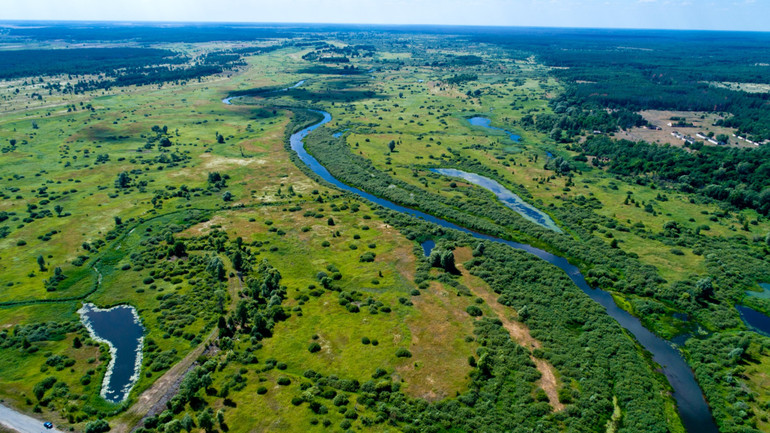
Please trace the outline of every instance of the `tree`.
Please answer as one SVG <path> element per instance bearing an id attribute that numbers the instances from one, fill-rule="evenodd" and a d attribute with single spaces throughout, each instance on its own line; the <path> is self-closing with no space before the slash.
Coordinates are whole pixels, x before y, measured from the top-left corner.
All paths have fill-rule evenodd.
<path id="1" fill-rule="evenodd" d="M 229 191 L 225 191 L 222 196 L 223 201 L 228 202 L 232 200 L 233 198 L 233 196 L 231 192 Z"/>
<path id="2" fill-rule="evenodd" d="M 332 217 L 329 217 L 327 221 L 327 224 L 330 226 L 334 226 L 335 224 L 335 223 Z"/>
<path id="3" fill-rule="evenodd" d="M 729 142 L 729 136 L 725 134 L 719 134 L 716 136 L 716 140 L 720 143 L 725 143 L 725 144 Z"/>
<path id="4" fill-rule="evenodd" d="M 391 153 L 392 152 L 395 150 L 396 144 L 394 140 L 392 140 L 388 143 L 388 147 Z"/>
<path id="5" fill-rule="evenodd" d="M 208 175 L 207 181 L 211 186 L 212 188 L 221 189 L 227 187 L 226 181 L 230 178 L 228 174 L 222 175 L 218 172 L 209 172 Z"/>
<path id="6" fill-rule="evenodd" d="M 483 312 L 478 306 L 474 305 L 471 305 L 466 308 L 466 312 L 471 316 L 475 317 L 482 316 Z"/>
<path id="7" fill-rule="evenodd" d="M 127 172 L 122 172 L 120 173 L 119 173 L 115 182 L 115 187 L 118 188 L 126 188 L 130 186 L 131 179 Z"/>
<path id="8" fill-rule="evenodd" d="M 207 432 L 211 432 L 213 430 L 214 424 L 212 409 L 208 408 L 202 412 L 198 417 L 198 423 L 199 427 L 203 429 Z"/>
<path id="9" fill-rule="evenodd" d="M 438 267 L 443 269 L 447 272 L 452 273 L 458 273 L 457 269 L 455 265 L 454 253 L 450 250 L 440 251 L 434 250 L 431 254 L 429 258 L 432 267 Z"/>
<path id="10" fill-rule="evenodd" d="M 82 343 L 80 339 L 76 336 L 73 340 L 73 348 L 78 349 L 78 348 L 82 347 Z"/>
<path id="11" fill-rule="evenodd" d="M 186 256 L 186 247 L 184 242 L 180 240 L 176 240 L 173 245 L 170 249 L 170 255 L 177 257 L 182 257 Z"/>
<path id="12" fill-rule="evenodd" d="M 165 424 L 164 429 L 163 428 L 164 433 L 180 433 L 183 428 L 181 422 L 178 420 L 172 420 Z"/>
<path id="13" fill-rule="evenodd" d="M 181 425 L 183 429 L 189 432 L 195 427 L 195 423 L 191 416 L 187 413 L 184 416 L 181 421 Z"/>
<path id="14" fill-rule="evenodd" d="M 54 210 L 57 214 L 57 216 L 61 217 L 61 213 L 63 212 L 64 208 L 60 205 L 57 204 L 54 208 Z"/>
<path id="15" fill-rule="evenodd" d="M 710 298 L 714 294 L 714 290 L 711 277 L 706 277 L 697 281 L 695 287 L 694 296 L 696 300 L 702 300 Z"/>
<path id="16" fill-rule="evenodd" d="M 223 263 L 219 257 L 215 256 L 210 259 L 206 269 L 213 277 L 219 280 L 224 280 L 226 273 Z"/>
<path id="17" fill-rule="evenodd" d="M 240 250 L 237 250 L 233 256 L 232 261 L 233 268 L 237 271 L 241 271 L 242 270 L 243 262 L 243 258 Z"/>
<path id="18" fill-rule="evenodd" d="M 46 271 L 45 262 L 44 256 L 40 255 L 37 258 L 37 262 L 39 266 L 41 272 L 42 272 Z"/>

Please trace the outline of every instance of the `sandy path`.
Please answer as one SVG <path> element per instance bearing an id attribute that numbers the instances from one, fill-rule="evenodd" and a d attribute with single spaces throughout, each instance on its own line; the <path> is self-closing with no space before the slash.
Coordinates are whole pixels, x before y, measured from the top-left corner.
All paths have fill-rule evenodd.
<path id="1" fill-rule="evenodd" d="M 111 432 L 116 433 L 127 433 L 133 431 L 140 426 L 143 418 L 162 412 L 166 408 L 165 403 L 175 395 L 184 376 L 193 368 L 196 361 L 209 347 L 218 334 L 218 329 L 215 327 L 203 342 L 154 382 L 152 386 L 143 392 L 132 406 L 124 414 L 114 421 Z M 239 298 L 239 293 L 242 288 L 242 282 L 240 273 L 228 280 L 228 290 L 232 299 L 229 306 L 229 311 L 233 310 Z M 231 267 L 229 261 L 225 258 L 227 266 Z"/>
<path id="2" fill-rule="evenodd" d="M 530 358 L 542 376 L 538 381 L 538 386 L 545 391 L 551 405 L 556 412 L 564 409 L 564 405 L 559 401 L 558 394 L 559 385 L 554 368 L 547 360 L 534 357 L 531 351 L 541 347 L 541 343 L 532 337 L 526 325 L 512 318 L 517 314 L 513 310 L 497 301 L 498 295 L 489 289 L 485 283 L 465 270 L 461 263 L 470 260 L 472 256 L 470 248 L 465 247 L 456 250 L 455 254 L 458 268 L 462 273 L 462 283 L 468 287 L 475 295 L 483 299 L 502 322 L 504 327 L 509 333 L 512 339 L 530 351 L 530 357 Z"/>

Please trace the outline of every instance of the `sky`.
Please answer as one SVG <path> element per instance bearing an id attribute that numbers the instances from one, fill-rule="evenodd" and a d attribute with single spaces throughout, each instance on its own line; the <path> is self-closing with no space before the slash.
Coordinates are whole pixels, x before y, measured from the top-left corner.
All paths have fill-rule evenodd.
<path id="1" fill-rule="evenodd" d="M 770 31 L 770 0 L 476 0 L 2 0 L 0 8 L 0 20 L 168 21 L 195 22 L 266 22 L 473 25 L 557 27 L 628 28 L 727 30 Z"/>

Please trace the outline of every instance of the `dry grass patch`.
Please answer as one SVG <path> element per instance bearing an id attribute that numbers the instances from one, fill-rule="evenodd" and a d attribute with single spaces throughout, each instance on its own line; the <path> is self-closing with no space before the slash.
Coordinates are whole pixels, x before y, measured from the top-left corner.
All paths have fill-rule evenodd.
<path id="1" fill-rule="evenodd" d="M 468 287 L 475 295 L 481 297 L 503 323 L 503 327 L 508 330 L 513 340 L 531 351 L 542 346 L 540 342 L 532 337 L 527 326 L 516 320 L 517 316 L 516 312 L 512 309 L 497 302 L 497 294 L 493 292 L 485 282 L 479 278 L 471 275 L 461 265 L 472 258 L 472 252 L 468 246 L 455 250 L 455 256 L 458 263 L 458 268 L 462 273 L 462 283 Z M 530 358 L 542 376 L 538 381 L 537 385 L 545 391 L 551 405 L 556 412 L 564 409 L 564 405 L 559 400 L 558 395 L 559 383 L 557 370 L 547 361 L 530 354 Z"/>
<path id="2" fill-rule="evenodd" d="M 439 282 L 432 282 L 428 289 L 421 291 L 422 295 L 411 298 L 417 313 L 406 318 L 406 323 L 412 334 L 412 343 L 409 349 L 413 355 L 412 362 L 397 367 L 396 371 L 403 378 L 407 385 L 404 389 L 405 393 L 413 397 L 434 401 L 450 397 L 465 390 L 470 380 L 469 374 L 472 369 L 468 363 L 468 357 L 474 354 L 475 343 L 466 341 L 464 337 L 473 335 L 473 322 L 465 311 L 465 307 L 469 304 L 469 300 L 448 291 Z"/>

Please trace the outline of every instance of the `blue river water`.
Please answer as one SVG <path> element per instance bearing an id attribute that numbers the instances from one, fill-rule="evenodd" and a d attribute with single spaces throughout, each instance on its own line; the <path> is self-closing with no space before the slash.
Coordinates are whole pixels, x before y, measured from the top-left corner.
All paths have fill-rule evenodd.
<path id="1" fill-rule="evenodd" d="M 671 343 L 656 336 L 642 325 L 639 319 L 617 306 L 609 292 L 591 288 L 587 283 L 577 267 L 571 264 L 564 258 L 526 244 L 514 242 L 475 232 L 428 214 L 387 201 L 357 188 L 344 184 L 331 175 L 329 171 L 305 150 L 303 140 L 310 132 L 331 121 L 332 117 L 328 112 L 318 111 L 323 116 L 323 120 L 291 135 L 290 146 L 310 169 L 327 182 L 341 189 L 352 193 L 386 208 L 416 217 L 443 227 L 467 233 L 478 239 L 505 244 L 513 248 L 530 253 L 562 269 L 583 292 L 606 309 L 607 314 L 613 318 L 624 328 L 631 333 L 642 346 L 652 354 L 653 360 L 661 366 L 664 374 L 673 388 L 673 392 L 683 424 L 689 433 L 718 433 L 717 428 L 701 390 L 695 379 L 692 371 L 679 352 Z"/>
<path id="2" fill-rule="evenodd" d="M 110 347 L 111 357 L 101 390 L 101 396 L 107 400 L 116 403 L 123 401 L 128 395 L 139 376 L 141 364 L 144 329 L 139 321 L 136 311 L 132 306 L 122 305 L 107 309 L 100 309 L 91 304 L 85 304 L 79 311 L 82 321 L 95 340 L 107 343 Z"/>
<path id="3" fill-rule="evenodd" d="M 271 93 L 284 92 L 298 87 L 302 85 L 307 81 L 305 80 L 301 80 L 291 86 L 273 91 L 268 93 Z M 240 96 L 231 96 L 226 98 L 222 99 L 222 102 L 227 105 L 232 105 L 232 100 L 238 98 L 242 97 Z"/>
<path id="4" fill-rule="evenodd" d="M 497 127 L 491 126 L 491 119 L 485 117 L 478 116 L 467 119 L 469 123 L 474 126 L 480 126 L 489 129 L 503 132 L 508 135 L 511 140 L 518 143 L 521 139 L 521 137 L 509 131 Z"/>
<path id="5" fill-rule="evenodd" d="M 491 191 L 502 203 L 519 214 L 526 219 L 548 229 L 558 232 L 563 232 L 550 217 L 539 209 L 528 203 L 496 181 L 478 174 L 455 169 L 447 169 L 437 168 L 430 171 L 447 176 L 460 178 Z"/>

